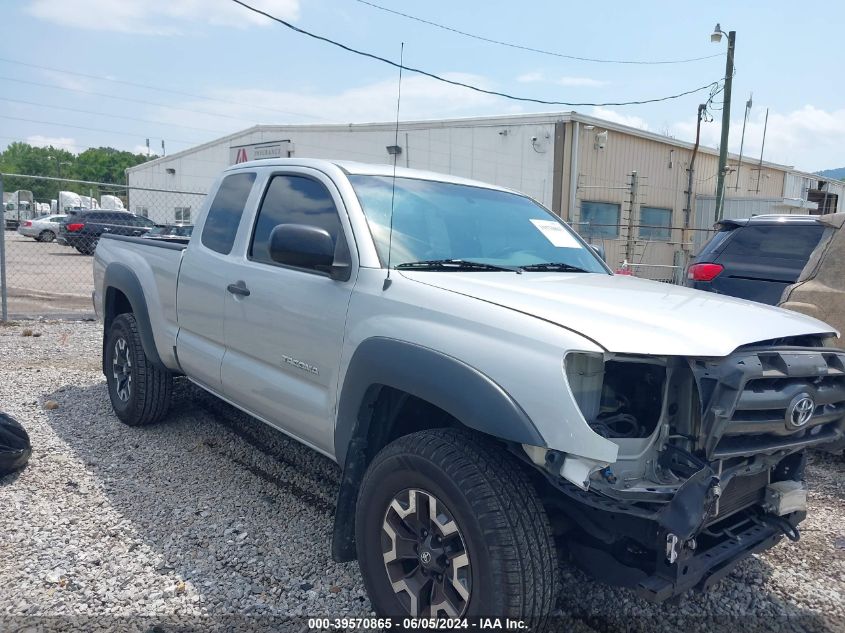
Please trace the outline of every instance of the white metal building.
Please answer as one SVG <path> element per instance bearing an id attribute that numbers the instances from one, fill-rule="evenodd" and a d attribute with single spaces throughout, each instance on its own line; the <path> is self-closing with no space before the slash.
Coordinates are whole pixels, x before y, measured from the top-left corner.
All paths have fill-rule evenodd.
<path id="1" fill-rule="evenodd" d="M 689 170 L 694 144 L 575 112 L 500 116 L 400 123 L 397 149 L 394 123 L 258 126 L 128 169 L 129 210 L 147 215 L 157 221 L 191 221 L 203 197 L 178 194 L 150 208 L 147 196 L 133 195 L 132 187 L 204 193 L 224 167 L 251 159 L 291 156 L 340 159 L 392 164 L 394 151 L 400 165 L 476 179 L 523 191 L 559 214 L 590 240 L 604 242 L 610 264 L 641 261 L 671 265 L 706 239 L 706 232 L 694 230 L 713 226 L 718 150 L 700 146 L 695 157 L 691 194 L 687 197 Z M 815 213 L 845 210 L 845 184 L 754 158 L 729 155 L 724 217 L 746 217 L 762 213 Z"/>

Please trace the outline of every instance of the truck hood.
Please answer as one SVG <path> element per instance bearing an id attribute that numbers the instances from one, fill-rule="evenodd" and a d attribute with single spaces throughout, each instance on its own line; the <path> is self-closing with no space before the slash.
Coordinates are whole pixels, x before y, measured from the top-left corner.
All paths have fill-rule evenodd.
<path id="1" fill-rule="evenodd" d="M 718 357 L 727 355 L 740 346 L 760 341 L 800 335 L 833 333 L 834 329 L 819 320 L 794 312 L 758 303 L 629 276 L 579 273 L 442 272 L 402 271 L 402 275 L 411 280 L 514 310 L 561 326 L 589 338 L 608 351 L 618 353 Z"/>

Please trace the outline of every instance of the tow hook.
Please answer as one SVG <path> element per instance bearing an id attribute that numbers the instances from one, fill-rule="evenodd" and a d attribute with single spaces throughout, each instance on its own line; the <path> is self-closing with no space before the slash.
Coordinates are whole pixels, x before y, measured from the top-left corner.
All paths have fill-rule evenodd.
<path id="1" fill-rule="evenodd" d="M 666 537 L 666 559 L 669 564 L 673 564 L 677 559 L 679 554 L 678 549 L 679 539 L 674 533 L 668 533 Z"/>
<path id="2" fill-rule="evenodd" d="M 783 534 L 790 540 L 794 542 L 798 542 L 800 538 L 800 533 L 797 527 L 793 525 L 783 517 L 768 514 L 761 516 L 761 521 L 770 525 L 782 531 Z"/>

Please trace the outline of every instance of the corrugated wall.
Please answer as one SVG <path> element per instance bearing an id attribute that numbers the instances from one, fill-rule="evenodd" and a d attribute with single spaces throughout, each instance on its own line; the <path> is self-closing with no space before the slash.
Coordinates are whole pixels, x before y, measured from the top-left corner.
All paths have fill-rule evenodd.
<path id="1" fill-rule="evenodd" d="M 617 239 L 602 239 L 610 264 L 615 267 L 626 259 L 633 264 L 653 264 L 657 266 L 670 266 L 677 263 L 677 251 L 691 248 L 691 236 L 685 242 L 683 232 L 688 172 L 692 150 L 623 132 L 596 127 L 590 129 L 582 123 L 580 127 L 577 191 L 570 221 L 582 230 L 582 203 L 586 201 L 607 202 L 620 205 L 620 225 Z M 784 172 L 765 166 L 761 170 L 754 164 L 744 163 L 737 172 L 737 161 L 729 161 L 726 181 L 725 204 L 726 213 L 734 207 L 734 200 L 758 199 L 762 202 L 781 198 L 784 186 Z M 702 196 L 714 197 L 719 156 L 700 150 L 696 157 L 693 190 L 691 225 L 695 227 L 696 199 Z M 642 219 L 641 211 L 644 206 L 671 210 L 672 229 L 668 240 L 645 239 L 639 226 L 646 224 Z M 637 171 L 638 189 L 632 206 L 631 185 L 633 171 Z M 568 192 L 569 157 L 568 152 L 565 157 L 564 189 Z M 664 272 L 656 270 L 647 276 L 663 276 Z M 567 124 L 567 134 L 571 136 L 574 125 Z M 566 143 L 571 150 L 571 137 Z M 629 223 L 635 226 L 629 233 Z"/>

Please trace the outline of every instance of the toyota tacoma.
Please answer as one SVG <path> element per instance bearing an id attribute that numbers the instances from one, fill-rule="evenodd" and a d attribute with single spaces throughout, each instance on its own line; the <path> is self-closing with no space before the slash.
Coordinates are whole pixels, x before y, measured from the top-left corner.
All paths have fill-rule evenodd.
<path id="1" fill-rule="evenodd" d="M 714 584 L 742 559 L 788 538 L 795 541 L 805 515 L 804 450 L 842 438 L 845 412 L 845 353 L 833 346 L 839 336 L 829 325 L 801 313 L 612 273 L 593 249 L 556 216 L 523 194 L 481 183 L 422 171 L 342 162 L 290 158 L 248 162 L 227 169 L 212 188 L 188 244 L 103 234 L 94 254 L 95 308 L 104 325 L 103 367 L 114 412 L 126 425 L 148 425 L 167 414 L 173 377 L 179 375 L 336 461 L 342 469 L 332 548 L 338 562 L 357 559 L 375 612 L 391 616 L 489 616 L 543 618 L 555 608 L 560 560 L 566 558 L 605 582 L 628 587 L 655 602 Z"/>

